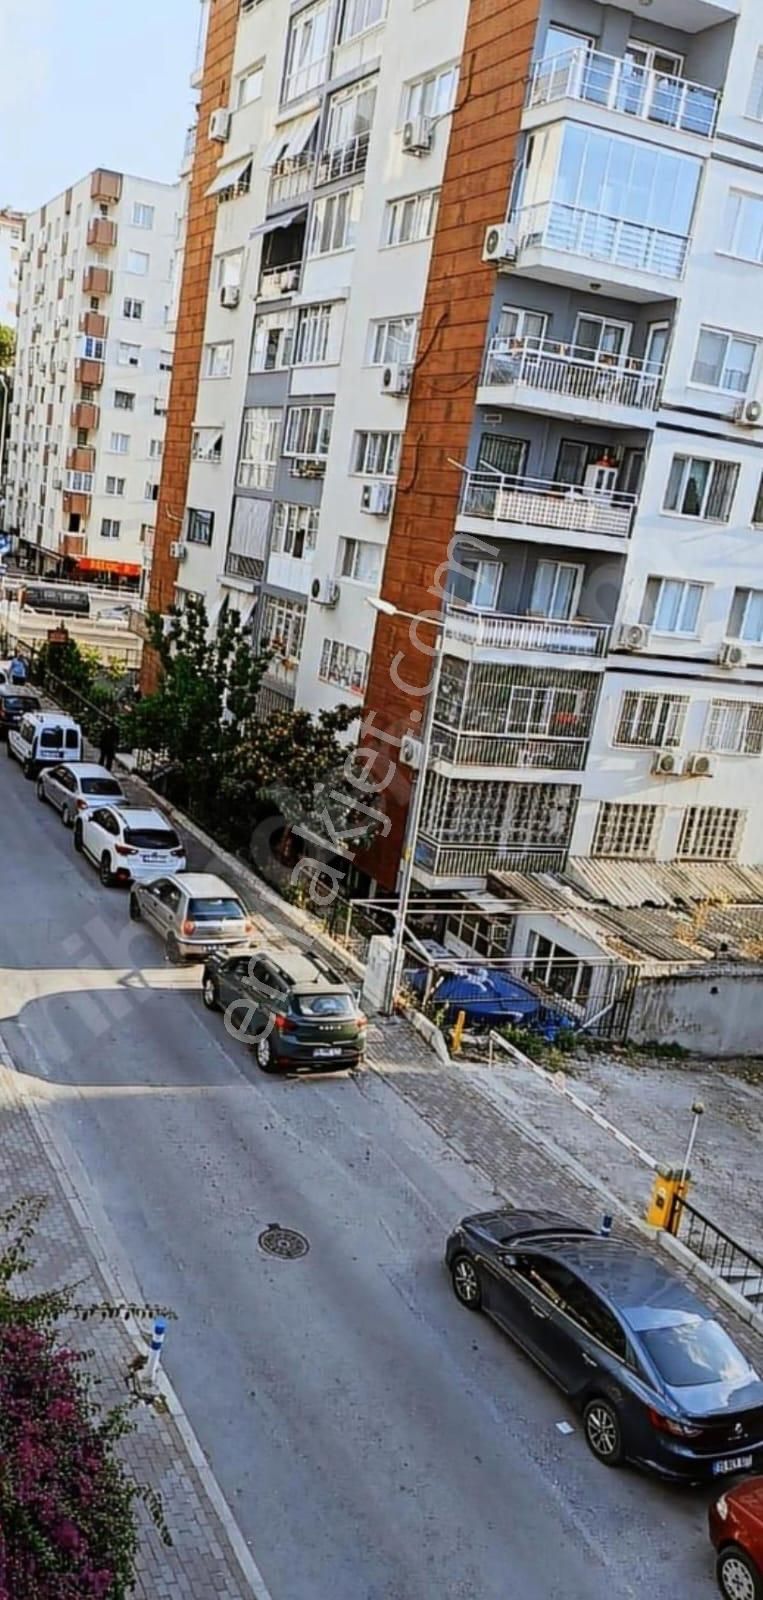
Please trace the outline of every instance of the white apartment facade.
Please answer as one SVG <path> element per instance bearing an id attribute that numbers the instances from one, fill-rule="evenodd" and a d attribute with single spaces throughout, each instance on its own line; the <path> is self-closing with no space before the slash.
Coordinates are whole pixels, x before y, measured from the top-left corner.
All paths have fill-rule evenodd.
<path id="1" fill-rule="evenodd" d="M 177 246 L 178 186 L 98 169 L 27 218 L 20 282 L 18 337 L 9 476 L 9 524 L 18 532 L 20 548 L 37 571 L 141 590 L 155 518 L 172 362 L 171 304 L 173 261 Z"/>
<path id="2" fill-rule="evenodd" d="M 23 249 L 24 226 L 25 218 L 23 214 L 8 208 L 0 208 L 0 323 L 12 328 L 16 327 L 20 259 Z"/>

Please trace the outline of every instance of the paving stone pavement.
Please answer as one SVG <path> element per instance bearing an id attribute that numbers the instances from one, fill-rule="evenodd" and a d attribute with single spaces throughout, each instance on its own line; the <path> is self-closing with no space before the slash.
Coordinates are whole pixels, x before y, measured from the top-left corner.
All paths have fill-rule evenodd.
<path id="1" fill-rule="evenodd" d="M 159 1491 L 173 1544 L 166 1548 L 143 1506 L 138 1507 L 141 1537 L 135 1597 L 142 1600 L 268 1600 L 247 1550 L 198 1447 L 192 1439 L 175 1397 L 169 1392 L 171 1411 L 163 1414 L 143 1402 L 132 1410 L 134 1430 L 119 1447 L 126 1466 L 136 1480 Z M 8 1057 L 0 1052 L 0 1211 L 24 1196 L 44 1196 L 48 1201 L 31 1250 L 33 1268 L 23 1281 L 26 1292 L 76 1284 L 79 1304 L 113 1303 L 111 1281 L 99 1259 L 95 1232 L 67 1181 L 60 1159 L 46 1138 L 44 1125 L 32 1107 L 28 1085 L 13 1070 Z M 137 1351 L 137 1330 L 131 1331 L 122 1321 L 72 1321 L 65 1329 L 68 1344 L 92 1352 L 88 1367 L 97 1383 L 98 1401 L 107 1407 L 127 1399 L 126 1373 Z"/>

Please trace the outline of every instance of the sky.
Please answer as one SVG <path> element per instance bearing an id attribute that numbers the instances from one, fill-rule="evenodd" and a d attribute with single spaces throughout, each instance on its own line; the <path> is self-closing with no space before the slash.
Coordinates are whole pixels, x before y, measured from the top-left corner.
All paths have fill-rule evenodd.
<path id="1" fill-rule="evenodd" d="M 195 65 L 200 9 L 198 0 L 33 0 L 0 0 L 0 204 L 25 211 L 36 209 L 99 165 L 166 182 L 176 180 L 186 130 L 194 117 L 189 78 Z"/>

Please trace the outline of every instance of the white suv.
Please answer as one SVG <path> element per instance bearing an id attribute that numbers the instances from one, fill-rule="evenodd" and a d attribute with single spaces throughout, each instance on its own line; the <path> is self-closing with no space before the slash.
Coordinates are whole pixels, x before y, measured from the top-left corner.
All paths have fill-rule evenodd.
<path id="1" fill-rule="evenodd" d="M 102 885 L 126 884 L 133 880 L 156 878 L 167 872 L 175 873 L 184 872 L 186 865 L 185 849 L 178 835 L 160 811 L 137 807 L 105 806 L 78 815 L 74 830 L 74 845 L 76 850 L 88 856 L 99 869 Z"/>

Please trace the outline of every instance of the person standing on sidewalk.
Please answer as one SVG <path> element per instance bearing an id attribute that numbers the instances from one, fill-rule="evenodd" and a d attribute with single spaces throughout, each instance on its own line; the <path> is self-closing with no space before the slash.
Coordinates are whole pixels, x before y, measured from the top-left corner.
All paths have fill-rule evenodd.
<path id="1" fill-rule="evenodd" d="M 111 719 L 104 719 L 102 726 L 100 742 L 100 750 L 98 760 L 100 765 L 111 771 L 117 749 L 118 735 L 117 724 Z"/>

